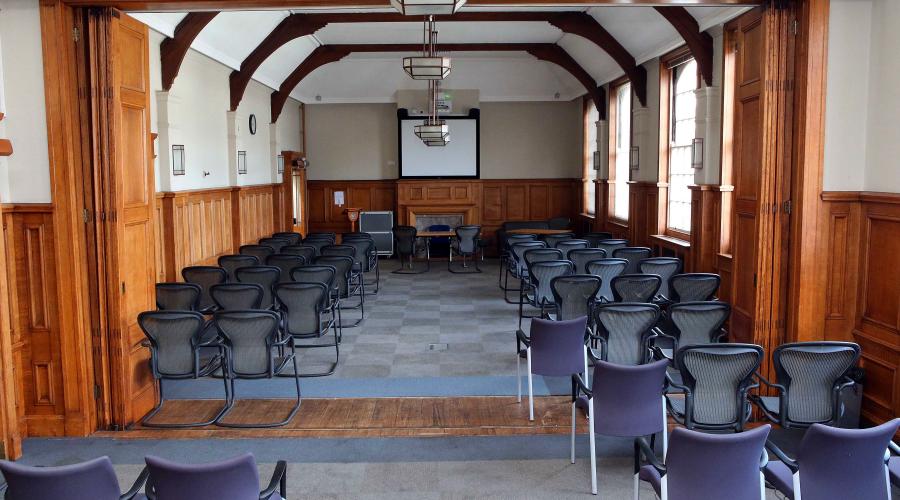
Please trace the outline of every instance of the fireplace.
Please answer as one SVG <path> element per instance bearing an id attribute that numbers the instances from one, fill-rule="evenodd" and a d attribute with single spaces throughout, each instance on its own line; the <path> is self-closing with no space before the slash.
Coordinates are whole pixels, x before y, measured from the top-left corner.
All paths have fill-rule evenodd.
<path id="1" fill-rule="evenodd" d="M 434 214 L 420 214 L 415 217 L 415 226 L 418 231 L 426 231 L 430 226 L 437 225 L 444 225 L 449 226 L 451 230 L 465 223 L 464 213 L 448 213 L 442 214 L 436 213 Z"/>

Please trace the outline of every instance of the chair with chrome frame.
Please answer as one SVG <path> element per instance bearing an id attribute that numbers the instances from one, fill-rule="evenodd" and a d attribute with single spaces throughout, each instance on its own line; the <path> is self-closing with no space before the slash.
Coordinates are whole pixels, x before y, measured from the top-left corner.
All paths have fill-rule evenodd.
<path id="1" fill-rule="evenodd" d="M 596 275 L 601 278 L 601 289 L 598 295 L 598 301 L 603 302 L 612 302 L 615 300 L 611 286 L 611 283 L 614 278 L 622 274 L 627 266 L 627 261 L 623 259 L 604 258 L 587 262 L 586 267 L 588 274 Z"/>
<path id="2" fill-rule="evenodd" d="M 220 369 L 224 363 L 224 354 L 223 349 L 217 338 L 204 342 L 202 338 L 207 326 L 206 321 L 202 314 L 192 311 L 147 311 L 138 315 L 138 323 L 147 340 L 141 344 L 150 349 L 150 366 L 152 375 L 158 386 L 159 399 L 154 408 L 141 419 L 141 425 L 146 427 L 169 428 L 180 428 L 201 427 L 213 424 L 230 409 L 229 386 L 225 383 L 225 406 L 212 418 L 201 422 L 187 423 L 158 423 L 151 421 L 163 408 L 165 401 L 164 380 L 174 380 L 197 379 L 211 375 Z M 204 347 L 216 347 L 219 353 L 207 359 L 201 359 L 201 353 Z"/>
<path id="3" fill-rule="evenodd" d="M 337 305 L 339 311 L 345 309 L 360 309 L 360 318 L 354 322 L 349 324 L 344 324 L 341 320 L 339 323 L 339 328 L 351 328 L 358 327 L 365 319 L 364 283 L 358 276 L 353 273 L 353 257 L 337 255 L 323 255 L 315 259 L 314 264 L 330 266 L 334 267 L 336 271 L 335 276 L 335 283 L 337 290 L 336 298 L 340 301 Z M 344 304 L 344 301 L 356 296 L 359 300 L 357 304 L 348 306 Z"/>
<path id="4" fill-rule="evenodd" d="M 192 283 L 157 283 L 155 286 L 157 310 L 168 310 L 191 311 L 197 310 L 202 291 L 199 285 Z"/>
<path id="5" fill-rule="evenodd" d="M 534 260 L 528 262 L 528 280 L 524 284 L 520 293 L 518 329 L 522 329 L 522 320 L 526 317 L 536 317 L 534 316 L 526 316 L 524 309 L 525 304 L 539 310 L 537 317 L 544 317 L 548 310 L 555 310 L 554 299 L 550 285 L 553 278 L 558 276 L 574 274 L 574 265 L 566 260 Z M 526 257 L 534 254 L 546 250 L 531 250 Z"/>
<path id="6" fill-rule="evenodd" d="M 320 283 L 324 285 L 329 292 L 328 299 L 328 307 L 331 312 L 331 317 L 336 318 L 337 336 L 339 343 L 342 339 L 341 315 L 340 306 L 339 288 L 336 279 L 336 275 L 337 271 L 335 267 L 330 265 L 308 265 L 292 270 L 292 281 L 299 283 Z"/>
<path id="7" fill-rule="evenodd" d="M 277 461 L 267 487 L 261 492 L 256 461 L 250 452 L 236 457 L 213 463 L 193 464 L 176 463 L 156 456 L 146 456 L 145 460 L 150 474 L 147 480 L 147 496 L 149 500 L 285 500 L 287 493 L 286 477 L 288 464 L 282 460 Z"/>
<path id="8" fill-rule="evenodd" d="M 480 248 L 483 253 L 483 249 L 479 244 L 481 229 L 481 225 L 462 225 L 455 228 L 454 231 L 456 237 L 451 240 L 448 264 L 448 271 L 452 273 L 462 274 L 475 273 L 481 273 L 478 262 L 477 253 Z M 457 254 L 462 260 L 461 270 L 452 268 L 452 255 Z M 474 271 L 468 269 L 468 264 L 469 259 L 474 263 Z"/>
<path id="9" fill-rule="evenodd" d="M 229 387 L 228 409 L 219 418 L 215 425 L 226 427 L 245 428 L 267 428 L 283 426 L 290 422 L 300 408 L 301 398 L 299 375 L 293 337 L 279 335 L 280 316 L 277 312 L 265 310 L 250 310 L 246 311 L 225 311 L 216 313 L 212 319 L 223 339 L 222 344 L 225 354 L 225 380 Z M 258 380 L 263 379 L 272 379 L 292 367 L 296 389 L 296 402 L 285 419 L 275 422 L 248 423 L 224 421 L 236 401 L 235 384 L 236 379 Z"/>
<path id="10" fill-rule="evenodd" d="M 214 308 L 214 304 L 209 295 L 209 290 L 211 286 L 216 284 L 225 283 L 227 279 L 227 274 L 224 269 L 216 266 L 189 266 L 182 269 L 181 273 L 185 282 L 198 285 L 201 289 L 201 293 L 197 307 L 197 310 L 203 313 L 210 313 Z"/>
<path id="11" fill-rule="evenodd" d="M 539 249 L 547 248 L 546 244 L 542 241 L 522 241 L 524 242 L 513 243 L 510 247 L 510 260 L 508 265 L 503 288 L 504 292 L 504 299 L 507 303 L 516 304 L 518 301 L 510 300 L 508 296 L 509 291 L 516 290 L 520 292 L 523 286 L 522 281 L 527 279 L 527 263 L 523 255 L 528 251 Z M 519 286 L 515 287 L 510 287 L 508 283 L 510 276 L 519 281 Z"/>
<path id="12" fill-rule="evenodd" d="M 577 248 L 568 250 L 565 257 L 572 262 L 576 267 L 576 273 L 584 273 L 591 274 L 587 268 L 588 263 L 595 260 L 604 259 L 606 255 L 604 250 L 596 248 Z"/>
<path id="13" fill-rule="evenodd" d="M 502 290 L 506 291 L 506 287 L 503 283 L 504 271 L 509 270 L 514 265 L 513 256 L 511 252 L 511 246 L 517 243 L 528 242 L 537 240 L 537 235 L 533 234 L 509 234 L 505 236 L 503 248 L 500 249 L 499 262 L 499 268 L 498 287 Z"/>
<path id="14" fill-rule="evenodd" d="M 286 335 L 293 337 L 295 349 L 307 349 L 331 347 L 335 347 L 335 361 L 328 369 L 322 372 L 297 374 L 301 377 L 316 377 L 332 375 L 337 367 L 340 357 L 340 341 L 338 333 L 337 321 L 330 306 L 330 291 L 325 283 L 284 283 L 275 286 L 275 295 L 279 304 L 279 309 L 282 313 L 282 332 Z M 316 341 L 326 336 L 331 329 L 334 337 L 333 343 L 320 343 Z M 299 343 L 302 339 L 310 343 Z"/>
<path id="15" fill-rule="evenodd" d="M 121 494 L 120 487 L 115 470 L 109 457 L 104 456 L 85 462 L 59 466 L 32 466 L 0 459 L 0 471 L 6 482 L 4 491 L 0 486 L 0 493 L 5 493 L 5 500 L 142 500 L 146 498 L 141 492 L 148 477 L 148 469 L 144 468 L 127 492 Z"/>

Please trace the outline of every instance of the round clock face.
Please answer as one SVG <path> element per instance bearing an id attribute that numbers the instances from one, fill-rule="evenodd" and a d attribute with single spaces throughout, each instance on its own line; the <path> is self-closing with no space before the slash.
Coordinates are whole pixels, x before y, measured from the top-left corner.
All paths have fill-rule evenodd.
<path id="1" fill-rule="evenodd" d="M 249 115 L 249 130 L 251 134 L 251 135 L 255 135 L 257 130 L 257 123 L 256 118 L 254 114 Z"/>

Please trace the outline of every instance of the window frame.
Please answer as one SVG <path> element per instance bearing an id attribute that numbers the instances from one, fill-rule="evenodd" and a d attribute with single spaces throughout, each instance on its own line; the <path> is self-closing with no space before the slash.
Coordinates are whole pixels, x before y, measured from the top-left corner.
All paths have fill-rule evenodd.
<path id="1" fill-rule="evenodd" d="M 596 140 L 590 141 L 590 127 L 596 127 L 596 123 L 591 118 L 593 110 L 597 110 L 598 119 L 599 121 L 599 111 L 590 96 L 584 96 L 582 100 L 583 156 L 582 183 L 582 213 L 587 216 L 596 217 L 599 210 L 599 201 L 597 185 L 597 173 L 593 167 L 593 153 L 591 149 L 591 141 L 596 151 Z M 594 184 L 593 206 L 593 211 L 589 210 L 590 191 L 589 187 L 590 183 Z"/>
<path id="2" fill-rule="evenodd" d="M 618 121 L 618 103 L 617 99 L 619 90 L 623 85 L 629 85 L 631 94 L 629 114 L 633 114 L 634 106 L 634 91 L 630 80 L 624 76 L 609 83 L 608 108 L 609 139 L 608 144 L 608 175 L 607 184 L 608 188 L 607 211 L 608 221 L 622 226 L 627 227 L 630 217 L 630 199 L 629 203 L 629 212 L 624 219 L 615 215 L 616 188 L 616 170 Z M 630 119 L 628 132 L 629 142 L 629 152 L 633 142 L 633 119 Z M 631 181 L 631 169 L 629 165 L 626 183 Z M 630 197 L 630 189 L 624 195 Z"/>

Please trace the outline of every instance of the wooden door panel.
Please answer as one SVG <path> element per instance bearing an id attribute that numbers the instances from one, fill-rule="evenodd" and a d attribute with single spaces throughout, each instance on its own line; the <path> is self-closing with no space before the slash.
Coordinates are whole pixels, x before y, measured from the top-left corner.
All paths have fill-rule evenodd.
<path id="1" fill-rule="evenodd" d="M 737 125 L 735 135 L 736 145 L 735 172 L 735 197 L 737 201 L 747 200 L 754 201 L 758 199 L 760 183 L 761 146 L 760 142 L 761 130 L 759 93 L 740 100 L 735 107 Z"/>

